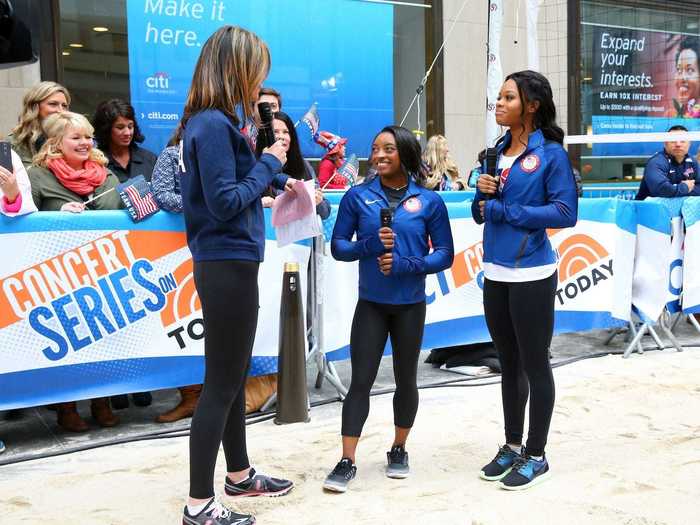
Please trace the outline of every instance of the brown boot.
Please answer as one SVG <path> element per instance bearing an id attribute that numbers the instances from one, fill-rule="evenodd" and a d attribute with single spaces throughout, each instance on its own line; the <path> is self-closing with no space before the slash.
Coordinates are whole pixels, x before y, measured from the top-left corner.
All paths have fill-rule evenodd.
<path id="1" fill-rule="evenodd" d="M 79 433 L 89 430 L 89 426 L 80 416 L 77 411 L 77 406 L 76 402 L 68 402 L 66 403 L 59 403 L 55 405 L 57 410 L 57 424 L 66 431 Z"/>
<path id="2" fill-rule="evenodd" d="M 203 385 L 192 385 L 179 388 L 181 396 L 181 401 L 176 407 L 165 413 L 160 415 L 156 418 L 156 422 L 163 423 L 168 423 L 177 421 L 192 416 L 196 407 L 201 391 Z"/>
<path id="3" fill-rule="evenodd" d="M 91 412 L 92 416 L 98 423 L 101 427 L 105 427 L 107 428 L 116 426 L 120 422 L 118 416 L 114 415 L 109 404 L 109 398 L 97 398 L 91 400 Z"/>

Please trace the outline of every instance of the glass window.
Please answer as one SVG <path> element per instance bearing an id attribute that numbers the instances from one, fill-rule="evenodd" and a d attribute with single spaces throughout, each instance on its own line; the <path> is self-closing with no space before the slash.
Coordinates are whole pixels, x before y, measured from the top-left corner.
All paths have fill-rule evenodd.
<path id="1" fill-rule="evenodd" d="M 366 158 L 374 134 L 385 125 L 400 121 L 409 106 L 425 70 L 426 20 L 432 1 L 296 0 L 116 0 L 101 3 L 90 0 L 60 0 L 60 38 L 62 80 L 73 96 L 72 110 L 91 115 L 99 101 L 115 97 L 127 99 L 135 107 L 140 126 L 146 137 L 145 146 L 157 152 L 164 146 L 181 114 L 196 59 L 206 38 L 222 24 L 237 24 L 255 31 L 268 43 L 272 56 L 272 68 L 265 85 L 277 89 L 283 95 L 283 108 L 295 121 L 300 120 L 313 103 L 317 104 L 321 129 L 349 138 L 347 151 Z M 297 127 L 305 156 L 318 157 L 324 152 L 313 140 L 307 126 L 302 123 Z M 418 108 L 414 107 L 407 119 L 406 126 L 413 129 L 418 125 Z M 425 104 L 422 96 L 421 128 L 425 129 L 426 117 Z"/>
<path id="2" fill-rule="evenodd" d="M 580 85 L 580 134 L 665 132 L 673 125 L 680 124 L 692 131 L 700 130 L 700 78 L 698 74 L 700 5 L 696 2 L 623 2 L 583 0 L 580 4 L 581 26 L 580 36 L 581 62 Z M 580 149 L 581 173 L 587 180 L 632 180 L 640 178 L 645 164 L 650 155 L 662 149 L 662 143 L 625 143 L 585 145 Z M 690 152 L 697 152 L 697 144 Z"/>

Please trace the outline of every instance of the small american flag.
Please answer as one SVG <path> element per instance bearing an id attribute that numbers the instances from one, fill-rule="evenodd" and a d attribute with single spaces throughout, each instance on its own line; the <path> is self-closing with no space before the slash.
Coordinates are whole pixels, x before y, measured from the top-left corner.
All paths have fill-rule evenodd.
<path id="1" fill-rule="evenodd" d="M 310 128 L 312 136 L 316 135 L 319 129 L 320 123 L 320 117 L 318 113 L 317 106 L 316 102 L 314 102 L 309 109 L 302 118 L 302 121 Z"/>
<path id="2" fill-rule="evenodd" d="M 149 184 L 141 174 L 117 186 L 117 190 L 129 213 L 134 221 L 138 222 L 155 213 L 160 209 L 155 200 Z"/>
<path id="3" fill-rule="evenodd" d="M 356 155 L 353 153 L 345 163 L 338 169 L 338 173 L 342 175 L 347 178 L 350 186 L 355 185 L 359 170 L 359 162 Z"/>

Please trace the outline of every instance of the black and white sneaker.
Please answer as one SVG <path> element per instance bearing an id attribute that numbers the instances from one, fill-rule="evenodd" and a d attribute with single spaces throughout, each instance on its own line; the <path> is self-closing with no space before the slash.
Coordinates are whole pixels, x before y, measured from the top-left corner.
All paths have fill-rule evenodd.
<path id="1" fill-rule="evenodd" d="M 186 505 L 183 512 L 182 525 L 251 525 L 255 523 L 255 519 L 252 515 L 239 514 L 234 512 L 213 498 L 201 512 L 194 516 L 190 515 Z"/>
<path id="2" fill-rule="evenodd" d="M 293 489 L 293 481 L 271 477 L 262 473 L 257 472 L 251 466 L 249 477 L 241 482 L 235 483 L 231 480 L 227 476 L 225 480 L 225 491 L 227 495 L 235 497 L 255 497 L 259 496 L 270 497 L 276 497 L 285 495 Z"/>
<path id="3" fill-rule="evenodd" d="M 387 477 L 397 479 L 403 479 L 408 477 L 410 472 L 408 461 L 408 454 L 402 445 L 394 445 L 388 453 L 387 451 L 387 458 L 388 464 L 386 468 L 386 473 Z"/>
<path id="4" fill-rule="evenodd" d="M 349 458 L 342 458 L 340 462 L 335 467 L 331 473 L 327 477 L 324 483 L 323 488 L 330 491 L 342 493 L 346 492 L 349 482 L 356 476 L 357 468 Z"/>

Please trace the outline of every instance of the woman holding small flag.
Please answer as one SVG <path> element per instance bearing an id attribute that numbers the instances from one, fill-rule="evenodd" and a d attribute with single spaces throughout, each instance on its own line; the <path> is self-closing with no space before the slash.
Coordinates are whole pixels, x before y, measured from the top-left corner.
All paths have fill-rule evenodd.
<path id="1" fill-rule="evenodd" d="M 46 141 L 33 160 L 33 165 L 28 171 L 32 189 L 32 198 L 40 211 L 69 211 L 79 213 L 86 209 L 103 210 L 121 209 L 123 205 L 118 193 L 114 190 L 118 183 L 117 177 L 106 168 L 107 160 L 104 154 L 93 146 L 93 127 L 85 117 L 79 114 L 68 111 L 51 115 L 45 121 L 43 127 L 46 134 Z"/>
<path id="2" fill-rule="evenodd" d="M 260 88 L 270 69 L 270 55 L 267 45 L 255 34 L 237 26 L 224 26 L 217 30 L 204 44 L 195 68 L 182 119 L 183 132 L 181 146 L 180 183 L 188 244 L 194 264 L 194 281 L 202 309 L 205 337 L 205 374 L 203 388 L 192 421 L 190 436 L 190 490 L 182 521 L 184 525 L 247 525 L 255 522 L 254 517 L 233 512 L 215 498 L 213 479 L 219 446 L 223 444 L 227 469 L 223 487 L 229 496 L 281 496 L 292 490 L 293 482 L 266 476 L 252 468 L 247 454 L 245 420 L 245 380 L 251 356 L 258 320 L 258 270 L 264 254 L 265 240 L 261 194 L 270 183 L 280 188 L 287 186 L 287 177 L 280 172 L 287 159 L 282 143 L 277 142 L 264 150 L 258 161 L 242 132 L 246 119 L 253 117 L 253 104 L 258 98 Z"/>
<path id="3" fill-rule="evenodd" d="M 451 267 L 453 257 L 453 241 L 446 207 L 440 196 L 424 187 L 425 175 L 421 161 L 421 148 L 413 134 L 400 126 L 387 126 L 374 139 L 370 161 L 379 175 L 372 180 L 350 188 L 341 200 L 331 243 L 333 257 L 342 261 L 359 261 L 359 296 L 353 320 L 350 338 L 352 374 L 350 389 L 343 405 L 342 418 L 342 458 L 325 480 L 324 489 L 345 493 L 349 482 L 356 476 L 355 453 L 369 409 L 369 398 L 388 337 L 391 338 L 395 380 L 394 409 L 395 438 L 387 457 L 386 475 L 391 478 L 404 478 L 409 475 L 408 456 L 405 445 L 416 416 L 418 405 L 417 366 L 422 340 L 426 310 L 425 293 L 425 276 Z"/>
<path id="4" fill-rule="evenodd" d="M 80 213 L 86 209 L 99 210 L 119 209 L 124 207 L 115 189 L 119 180 L 106 168 L 107 160 L 101 151 L 93 147 L 93 128 L 85 117 L 79 114 L 65 111 L 51 115 L 44 122 L 45 142 L 33 160 L 34 164 L 28 171 L 31 188 L 32 198 L 39 211 L 65 211 Z M 60 427 L 71 432 L 85 432 L 90 426 L 78 415 L 76 402 L 57 403 L 57 422 Z M 91 414 L 101 427 L 111 427 L 119 424 L 119 418 L 113 414 L 107 398 L 91 399 Z"/>
<path id="5" fill-rule="evenodd" d="M 336 189 L 346 189 L 349 185 L 348 179 L 337 170 L 343 166 L 345 159 L 345 146 L 348 140 L 326 131 L 321 131 L 315 137 L 316 142 L 325 148 L 326 152 L 319 165 L 319 174 L 318 178 L 321 189 L 327 189 L 331 190 Z"/>

